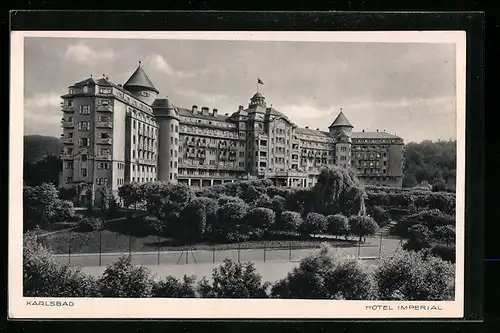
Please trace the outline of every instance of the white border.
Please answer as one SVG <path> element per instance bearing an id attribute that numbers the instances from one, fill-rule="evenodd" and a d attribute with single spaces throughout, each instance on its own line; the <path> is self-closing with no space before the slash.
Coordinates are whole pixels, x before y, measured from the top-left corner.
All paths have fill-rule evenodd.
<path id="1" fill-rule="evenodd" d="M 465 101 L 466 35 L 464 31 L 358 32 L 150 32 L 138 31 L 134 32 L 34 31 L 18 32 L 11 32 L 11 58 L 10 151 L 9 222 L 8 317 L 13 318 L 227 318 L 350 318 L 462 318 L 464 311 L 464 265 L 465 181 Z M 22 190 L 23 182 L 22 167 L 23 149 L 24 41 L 25 37 L 39 37 L 147 39 L 282 41 L 349 42 L 408 43 L 448 43 L 456 45 L 457 131 L 456 234 L 456 284 L 455 301 L 437 302 L 340 301 L 320 300 L 286 300 L 280 299 L 256 300 L 204 299 L 94 299 L 89 298 L 61 299 L 54 298 L 38 299 L 22 297 L 22 222 Z M 440 306 L 442 311 L 402 311 L 366 310 L 367 305 L 389 305 L 396 310 L 399 305 L 413 305 Z M 26 301 L 49 300 L 70 301 L 75 304 L 70 307 L 55 307 L 27 306 Z"/>

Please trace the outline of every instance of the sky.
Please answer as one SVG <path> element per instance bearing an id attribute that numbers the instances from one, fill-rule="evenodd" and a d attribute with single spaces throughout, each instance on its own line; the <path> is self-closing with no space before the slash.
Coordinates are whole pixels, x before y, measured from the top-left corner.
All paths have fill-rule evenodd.
<path id="1" fill-rule="evenodd" d="M 160 97 L 168 97 L 174 105 L 190 109 L 194 105 L 218 108 L 220 114 L 233 113 L 241 105 L 246 106 L 257 88 L 257 77 L 264 81 L 258 90 L 265 96 L 267 104 L 286 114 L 298 126 L 326 130 L 341 109 L 354 127 L 354 131 L 386 131 L 401 137 L 407 142 L 419 142 L 423 140 L 456 139 L 456 109 L 455 44 L 405 43 L 302 42 L 220 41 L 194 40 L 144 40 L 26 37 L 24 52 L 24 133 L 59 136 L 62 113 L 60 109 L 61 95 L 65 94 L 71 84 L 91 77 L 98 78 L 104 75 L 117 84 L 125 82 L 141 61 L 147 74 L 160 93 Z"/>

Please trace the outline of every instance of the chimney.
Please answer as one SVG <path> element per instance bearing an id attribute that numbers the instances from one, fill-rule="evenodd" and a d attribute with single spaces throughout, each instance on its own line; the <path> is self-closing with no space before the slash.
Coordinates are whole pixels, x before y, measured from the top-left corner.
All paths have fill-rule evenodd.
<path id="1" fill-rule="evenodd" d="M 122 87 L 122 84 L 118 84 L 118 87 Z"/>
<path id="2" fill-rule="evenodd" d="M 225 116 L 228 116 L 228 113 L 225 113 Z"/>
<path id="3" fill-rule="evenodd" d="M 365 132 L 364 128 L 362 131 L 363 132 Z"/>
<path id="4" fill-rule="evenodd" d="M 318 128 L 315 130 L 319 131 L 321 129 Z"/>
<path id="5" fill-rule="evenodd" d="M 204 106 L 203 108 L 202 106 L 201 113 L 203 115 L 208 116 L 209 114 L 209 108 Z"/>
<path id="6" fill-rule="evenodd" d="M 197 113 L 197 107 L 198 109 L 197 105 L 193 105 L 192 108 L 192 113 L 195 114 Z"/>
<path id="7" fill-rule="evenodd" d="M 218 110 L 219 109 L 215 108 L 213 110 L 213 115 L 215 118 L 218 114 Z"/>
<path id="8" fill-rule="evenodd" d="M 377 132 L 379 132 L 378 128 L 376 131 Z"/>
<path id="9" fill-rule="evenodd" d="M 238 110 L 239 111 L 243 111 L 244 108 L 243 105 L 239 105 Z"/>
<path id="10" fill-rule="evenodd" d="M 307 127 L 306 125 L 305 129 L 309 129 L 308 125 Z"/>

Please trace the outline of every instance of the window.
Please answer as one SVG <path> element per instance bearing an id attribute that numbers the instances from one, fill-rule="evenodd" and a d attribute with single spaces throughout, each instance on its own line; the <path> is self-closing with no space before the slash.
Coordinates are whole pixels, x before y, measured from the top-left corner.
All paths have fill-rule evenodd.
<path id="1" fill-rule="evenodd" d="M 177 179 L 177 173 L 174 173 L 174 179 Z"/>
<path id="2" fill-rule="evenodd" d="M 83 91 L 84 93 L 88 93 L 88 89 L 89 91 L 88 86 L 84 86 Z"/>
<path id="3" fill-rule="evenodd" d="M 177 162 L 174 162 L 174 168 L 177 168 Z"/>
<path id="4" fill-rule="evenodd" d="M 83 131 L 89 131 L 90 129 L 90 122 L 88 121 L 80 121 L 78 124 L 78 130 Z"/>
<path id="5" fill-rule="evenodd" d="M 135 177 L 132 177 L 132 182 L 135 182 Z"/>
<path id="6" fill-rule="evenodd" d="M 171 124 L 171 130 L 174 131 L 174 126 L 175 125 Z"/>
<path id="7" fill-rule="evenodd" d="M 73 181 L 73 177 L 66 177 L 65 182 L 67 184 L 74 182 Z"/>
<path id="8" fill-rule="evenodd" d="M 178 157 L 177 154 L 177 150 L 175 150 L 174 152 L 175 154 L 176 159 Z"/>
<path id="9" fill-rule="evenodd" d="M 132 152 L 132 158 L 134 158 L 135 160 L 136 154 L 134 149 Z"/>
<path id="10" fill-rule="evenodd" d="M 90 142 L 89 138 L 80 138 L 79 141 L 79 146 L 82 147 L 86 147 L 90 146 Z"/>
<path id="11" fill-rule="evenodd" d="M 75 90 L 73 89 L 69 89 L 69 94 L 74 94 L 75 92 Z"/>
<path id="12" fill-rule="evenodd" d="M 81 160 L 82 162 L 86 162 L 87 160 L 87 155 L 86 154 L 82 154 L 81 156 Z"/>
<path id="13" fill-rule="evenodd" d="M 178 125 L 175 125 L 175 132 L 178 133 L 179 129 Z"/>
<path id="14" fill-rule="evenodd" d="M 99 91 L 100 94 L 110 94 L 112 93 L 112 89 L 110 88 L 100 88 Z"/>
<path id="15" fill-rule="evenodd" d="M 173 163 L 174 162 L 170 161 L 170 167 L 173 167 Z"/>
<path id="16" fill-rule="evenodd" d="M 140 95 L 145 97 L 149 97 L 150 95 L 150 93 L 145 91 L 141 91 Z"/>
<path id="17" fill-rule="evenodd" d="M 81 105 L 80 108 L 80 112 L 79 110 L 80 115 L 89 115 L 90 113 L 90 105 Z"/>
<path id="18" fill-rule="evenodd" d="M 136 120 L 133 120 L 133 129 L 136 129 Z"/>
<path id="19" fill-rule="evenodd" d="M 101 132 L 103 133 L 100 133 L 100 138 L 103 139 L 109 139 L 110 137 L 109 133 L 105 132 Z"/>
<path id="20" fill-rule="evenodd" d="M 81 169 L 82 177 L 87 177 L 87 168 L 83 168 Z"/>
<path id="21" fill-rule="evenodd" d="M 245 153 L 244 152 L 240 152 L 239 155 L 240 157 L 244 157 L 245 155 Z"/>
<path id="22" fill-rule="evenodd" d="M 169 174 L 169 179 L 172 180 L 173 178 L 172 177 L 172 173 Z"/>
<path id="23" fill-rule="evenodd" d="M 135 171 L 135 164 L 132 165 L 132 170 Z"/>
<path id="24" fill-rule="evenodd" d="M 178 143 L 178 139 L 176 137 L 175 139 L 175 145 L 179 144 Z"/>
<path id="25" fill-rule="evenodd" d="M 173 137 L 169 137 L 171 138 L 171 144 L 174 144 L 174 138 Z"/>

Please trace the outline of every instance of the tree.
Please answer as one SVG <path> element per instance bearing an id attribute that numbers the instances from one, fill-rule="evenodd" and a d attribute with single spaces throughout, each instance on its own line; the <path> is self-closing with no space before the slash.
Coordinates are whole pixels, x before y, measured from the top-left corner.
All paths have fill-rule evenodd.
<path id="1" fill-rule="evenodd" d="M 351 216 L 349 219 L 349 223 L 351 234 L 355 235 L 359 237 L 359 241 L 361 242 L 363 238 L 370 235 L 374 235 L 378 227 L 375 221 L 371 217 L 367 216 Z"/>
<path id="2" fill-rule="evenodd" d="M 300 214 L 296 212 L 292 211 L 285 211 L 281 214 L 280 223 L 282 227 L 285 231 L 297 231 L 299 227 L 303 222 L 303 220 Z"/>
<path id="3" fill-rule="evenodd" d="M 269 283 L 263 283 L 262 278 L 257 272 L 252 262 L 242 263 L 234 262 L 229 259 L 225 259 L 222 265 L 214 269 L 212 275 L 212 285 L 205 277 L 201 280 L 198 286 L 198 290 L 201 296 L 205 298 L 268 298 L 267 291 L 269 287 Z"/>
<path id="4" fill-rule="evenodd" d="M 419 251 L 430 247 L 431 233 L 429 229 L 424 225 L 420 224 L 416 224 L 410 228 L 408 233 L 409 235 L 409 240 L 404 244 L 403 249 L 408 250 Z"/>
<path id="5" fill-rule="evenodd" d="M 35 186 L 40 185 L 43 183 L 51 183 L 55 185 L 59 185 L 59 175 L 62 170 L 62 161 L 58 153 L 56 154 L 49 154 L 44 156 L 38 160 L 29 162 L 25 160 L 24 162 L 23 179 L 26 184 L 31 186 Z"/>
<path id="6" fill-rule="evenodd" d="M 151 297 L 152 295 L 153 280 L 148 269 L 142 266 L 133 266 L 130 261 L 130 257 L 121 257 L 113 264 L 107 267 L 100 280 L 99 279 L 100 290 L 103 297 L 126 298 L 132 298 Z"/>
<path id="7" fill-rule="evenodd" d="M 325 232 L 328 226 L 328 222 L 325 216 L 321 214 L 317 213 L 308 213 L 303 223 L 299 226 L 299 230 L 300 230 L 302 234 L 308 235 L 315 234 L 321 234 Z"/>
<path id="8" fill-rule="evenodd" d="M 125 207 L 135 206 L 133 207 L 137 210 L 137 204 L 141 202 L 143 198 L 143 195 L 141 185 L 135 182 L 133 183 L 127 183 L 120 187 L 119 186 L 118 193 L 119 197 L 121 198 Z"/>
<path id="9" fill-rule="evenodd" d="M 51 252 L 46 248 L 37 242 L 33 234 L 29 233 L 24 235 L 23 258 L 23 297 L 99 297 L 97 281 L 93 278 L 84 274 L 80 270 L 58 262 Z"/>
<path id="10" fill-rule="evenodd" d="M 434 240 L 445 245 L 451 245 L 455 244 L 456 234 L 455 226 L 451 225 L 445 225 L 441 226 L 437 226 L 434 230 L 432 236 Z"/>
<path id="11" fill-rule="evenodd" d="M 365 204 L 366 194 L 354 171 L 347 168 L 336 167 L 323 169 L 318 177 L 318 181 L 312 191 L 314 199 L 314 205 L 318 207 L 316 211 L 326 214 L 330 214 L 341 213 L 345 215 L 359 214 L 363 215 L 365 212 Z"/>
<path id="12" fill-rule="evenodd" d="M 254 204 L 256 207 L 271 208 L 272 206 L 270 197 L 266 194 L 262 194 L 255 200 Z"/>
<path id="13" fill-rule="evenodd" d="M 410 251 L 400 251 L 391 257 L 385 257 L 381 259 L 374 273 L 375 280 L 378 287 L 380 300 L 425 301 L 442 301 L 454 299 L 455 267 L 454 265 L 432 256 L 424 257 L 423 253 Z"/>
<path id="14" fill-rule="evenodd" d="M 270 296 L 291 299 L 374 299 L 376 294 L 376 286 L 368 270 L 358 261 L 351 259 L 343 259 L 336 256 L 332 246 L 323 243 L 319 251 L 303 259 L 302 259 L 298 267 L 288 274 L 286 278 L 276 282 L 272 287 Z"/>
<path id="15" fill-rule="evenodd" d="M 27 230 L 37 225 L 45 226 L 51 222 L 58 222 L 67 218 L 71 220 L 74 218 L 75 214 L 74 208 L 70 202 L 61 200 L 58 197 L 58 192 L 53 184 L 43 183 L 42 185 L 30 187 L 31 186 L 24 186 L 23 191 L 23 215 L 25 227 Z"/>
<path id="16" fill-rule="evenodd" d="M 196 297 L 195 283 L 196 277 L 194 276 L 189 276 L 185 275 L 182 280 L 182 281 L 172 276 L 168 276 L 164 279 L 160 281 L 153 284 L 152 293 L 152 297 L 167 298 L 192 298 Z"/>
<path id="17" fill-rule="evenodd" d="M 246 216 L 247 222 L 250 226 L 256 229 L 266 230 L 270 228 L 274 224 L 276 215 L 274 211 L 268 208 L 257 207 L 250 210 Z"/>
<path id="18" fill-rule="evenodd" d="M 334 214 L 336 215 L 331 215 L 327 216 L 327 222 L 328 224 L 327 229 L 328 233 L 329 233 L 336 236 L 348 236 L 350 231 L 349 222 L 348 218 L 343 215 L 339 214 Z"/>
<path id="19" fill-rule="evenodd" d="M 207 217 L 206 213 L 205 204 L 202 200 L 198 200 L 198 198 L 194 198 L 181 213 L 181 217 L 178 221 L 180 222 L 175 225 L 175 234 L 185 241 L 194 242 L 200 241 L 203 237 L 206 231 Z"/>
<path id="20" fill-rule="evenodd" d="M 217 214 L 217 219 L 212 226 L 212 237 L 223 240 L 230 241 L 235 241 L 242 240 L 244 234 L 240 232 L 240 226 L 244 223 L 244 219 L 248 211 L 248 205 L 240 202 L 229 202 L 221 206 L 220 205 Z"/>
<path id="21" fill-rule="evenodd" d="M 382 227 L 388 224 L 390 220 L 390 216 L 385 209 L 379 206 L 374 206 L 369 209 L 368 210 L 370 216 L 372 216 L 375 221 L 378 225 Z"/>

